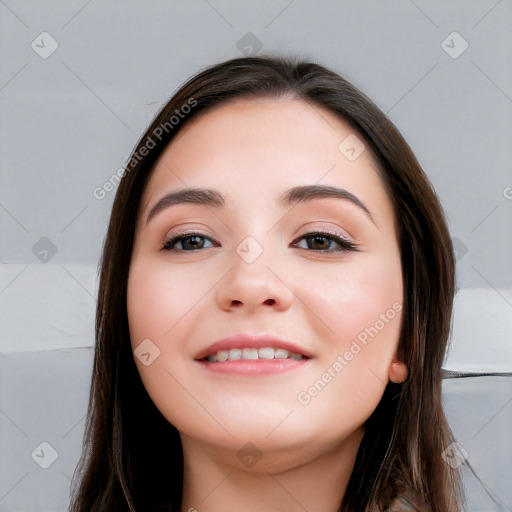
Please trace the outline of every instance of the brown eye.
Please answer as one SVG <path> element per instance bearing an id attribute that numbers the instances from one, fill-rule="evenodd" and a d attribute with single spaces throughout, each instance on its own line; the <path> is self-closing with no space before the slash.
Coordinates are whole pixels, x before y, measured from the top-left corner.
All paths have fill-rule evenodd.
<path id="1" fill-rule="evenodd" d="M 205 248 L 213 247 L 212 241 L 208 238 L 199 234 L 190 234 L 186 235 L 180 235 L 170 239 L 165 242 L 163 246 L 163 250 L 174 251 L 186 251 L 197 250 Z"/>
<path id="2" fill-rule="evenodd" d="M 333 240 L 329 240 L 326 236 L 315 235 L 306 237 L 307 243 L 309 249 L 318 250 L 325 250 L 329 249 L 332 241 Z"/>
<path id="3" fill-rule="evenodd" d="M 354 243 L 336 235 L 328 233 L 318 232 L 313 233 L 309 233 L 299 238 L 296 244 L 299 248 L 307 249 L 319 252 L 342 252 L 346 251 L 357 250 L 357 245 Z"/>

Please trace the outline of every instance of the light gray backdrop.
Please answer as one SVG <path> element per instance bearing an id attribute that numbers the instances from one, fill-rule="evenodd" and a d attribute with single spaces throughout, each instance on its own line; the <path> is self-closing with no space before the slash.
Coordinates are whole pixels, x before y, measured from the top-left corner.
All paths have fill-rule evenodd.
<path id="1" fill-rule="evenodd" d="M 232 0 L 128 1 L 73 0 L 48 2 L 0 0 L 1 67 L 0 72 L 1 187 L 0 192 L 1 267 L 0 280 L 0 511 L 46 512 L 67 510 L 70 479 L 79 456 L 91 374 L 95 296 L 97 290 L 96 269 L 115 190 L 96 200 L 94 190 L 102 185 L 125 163 L 130 151 L 158 108 L 186 78 L 201 68 L 227 58 L 270 51 L 310 57 L 342 74 L 369 95 L 402 131 L 430 177 L 446 209 L 457 255 L 458 288 L 455 307 L 452 349 L 444 367 L 450 371 L 498 375 L 445 379 L 444 394 L 447 410 L 458 443 L 445 454 L 447 462 L 462 467 L 465 474 L 470 511 L 512 510 L 511 464 L 512 378 L 502 375 L 512 371 L 512 166 L 512 4 L 510 0 L 435 1 L 419 0 L 376 1 L 364 0 L 288 0 L 237 2 Z M 484 481 L 480 484 L 468 471 L 470 463 Z"/>

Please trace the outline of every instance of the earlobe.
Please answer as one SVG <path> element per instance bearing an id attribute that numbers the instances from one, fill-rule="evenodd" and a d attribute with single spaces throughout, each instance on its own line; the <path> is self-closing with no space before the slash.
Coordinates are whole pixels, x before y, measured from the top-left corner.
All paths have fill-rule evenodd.
<path id="1" fill-rule="evenodd" d="M 406 364 L 400 361 L 395 360 L 391 364 L 389 370 L 389 380 L 394 383 L 400 383 L 404 382 L 407 378 L 409 373 Z"/>

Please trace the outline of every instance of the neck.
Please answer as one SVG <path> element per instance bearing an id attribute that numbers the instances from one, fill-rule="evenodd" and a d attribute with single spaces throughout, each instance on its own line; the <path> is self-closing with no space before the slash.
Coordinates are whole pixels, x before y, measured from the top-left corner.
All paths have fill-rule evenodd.
<path id="1" fill-rule="evenodd" d="M 357 452 L 362 436 L 362 432 L 355 432 L 352 437 L 333 447 L 329 446 L 320 454 L 314 451 L 314 447 L 303 447 L 292 452 L 270 453 L 266 452 L 261 455 L 261 459 L 253 458 L 250 468 L 244 468 L 234 453 L 204 445 L 194 440 L 182 436 L 184 460 L 183 512 L 240 512 L 258 512 L 277 509 L 281 512 L 338 512 L 354 465 Z"/>

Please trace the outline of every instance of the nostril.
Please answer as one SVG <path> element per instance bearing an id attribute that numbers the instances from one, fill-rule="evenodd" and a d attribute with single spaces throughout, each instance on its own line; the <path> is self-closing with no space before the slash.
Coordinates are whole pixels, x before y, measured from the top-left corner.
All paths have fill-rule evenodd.
<path id="1" fill-rule="evenodd" d="M 267 305 L 273 305 L 275 303 L 275 299 L 271 298 L 272 299 L 268 299 L 264 301 L 264 304 Z"/>
<path id="2" fill-rule="evenodd" d="M 231 302 L 232 306 L 236 306 L 237 307 L 241 305 L 242 303 L 241 301 L 237 300 L 232 300 Z"/>

